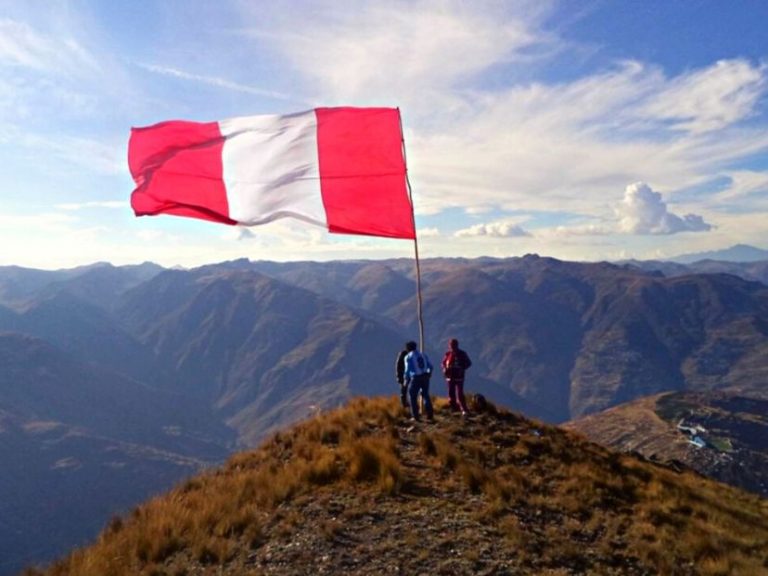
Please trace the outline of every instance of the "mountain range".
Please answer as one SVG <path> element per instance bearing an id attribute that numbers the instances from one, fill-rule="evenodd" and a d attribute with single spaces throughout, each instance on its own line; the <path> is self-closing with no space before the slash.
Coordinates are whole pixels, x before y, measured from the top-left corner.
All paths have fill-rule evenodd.
<path id="1" fill-rule="evenodd" d="M 123 267 L 99 264 L 72 270 L 46 271 L 0 266 L 0 441 L 14 465 L 0 473 L 0 502 L 8 503 L 2 518 L 13 517 L 6 534 L 0 536 L 0 574 L 8 574 L 30 559 L 43 560 L 89 537 L 115 512 L 207 466 L 219 463 L 233 450 L 255 446 L 267 436 L 304 417 L 343 404 L 352 397 L 395 394 L 394 360 L 404 341 L 418 334 L 413 261 L 405 260 L 282 263 L 240 260 L 186 270 L 167 270 L 153 264 Z M 468 393 L 480 393 L 509 408 L 554 423 L 585 416 L 640 397 L 671 391 L 721 390 L 742 396 L 765 397 L 768 368 L 768 285 L 729 274 L 665 274 L 627 264 L 566 262 L 530 255 L 511 259 L 432 259 L 421 262 L 427 352 L 437 363 L 449 338 L 457 337 L 474 362 L 467 379 Z M 90 501 L 80 523 L 64 503 L 79 486 L 89 486 L 78 495 Z M 445 386 L 435 377 L 432 392 L 443 396 Z M 31 474 L 42 483 L 38 490 L 28 479 Z M 92 472 L 104 468 L 120 476 Z M 73 474 L 70 485 L 60 479 Z"/>

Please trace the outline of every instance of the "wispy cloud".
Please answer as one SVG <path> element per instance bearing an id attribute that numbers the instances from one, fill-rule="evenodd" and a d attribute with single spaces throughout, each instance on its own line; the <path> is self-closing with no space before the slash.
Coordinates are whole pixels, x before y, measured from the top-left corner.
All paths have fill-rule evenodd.
<path id="1" fill-rule="evenodd" d="M 49 35 L 25 23 L 2 17 L 0 21 L 0 64 L 32 69 L 50 74 L 82 76 L 85 72 L 97 72 L 101 69 L 96 58 L 73 37 Z"/>
<path id="2" fill-rule="evenodd" d="M 527 65 L 531 52 L 541 58 L 562 54 L 566 42 L 547 29 L 546 20 L 556 5 L 546 2 L 534 11 L 529 4 L 471 4 L 449 2 L 410 2 L 406 11 L 400 3 L 366 4 L 353 11 L 330 5 L 302 22 L 275 20 L 263 41 L 271 44 L 299 71 L 324 102 L 397 103 L 403 107 L 410 169 L 418 214 L 436 214 L 445 209 L 460 208 L 470 214 L 492 210 L 566 211 L 598 218 L 611 215 L 610 197 L 629 182 L 644 180 L 655 182 L 669 194 L 715 178 L 732 161 L 768 150 L 768 133 L 745 123 L 766 95 L 767 66 L 742 59 L 726 60 L 671 76 L 655 64 L 629 60 L 564 82 L 512 82 L 484 89 L 467 83 L 513 62 Z"/>
<path id="3" fill-rule="evenodd" d="M 95 40 L 99 35 L 97 28 L 84 10 L 52 2 L 40 11 L 20 3 L 12 9 L 28 18 L 0 18 L 0 145 L 10 145 L 3 153 L 14 158 L 22 165 L 45 166 L 45 176 L 52 177 L 57 171 L 70 177 L 69 168 L 75 166 L 85 173 L 116 174 L 125 173 L 124 143 L 117 144 L 108 133 L 124 102 L 131 102 L 131 93 L 121 69 L 116 63 L 118 59 Z"/>
<path id="4" fill-rule="evenodd" d="M 718 227 L 684 237 L 692 252 L 728 242 L 762 239 L 768 203 L 768 175 L 754 159 L 768 153 L 768 133 L 765 129 L 768 65 L 744 58 L 722 60 L 671 74 L 665 63 L 629 59 L 605 64 L 571 44 L 562 4 L 555 1 L 392 0 L 384 3 L 331 1 L 256 3 L 232 0 L 169 19 L 172 7 L 152 4 L 153 30 L 136 30 L 126 9 L 106 9 L 96 3 L 6 3 L 0 20 L 0 148 L 6 161 L 1 168 L 15 180 L 4 198 L 6 208 L 32 190 L 43 207 L 74 199 L 41 221 L 0 219 L 15 230 L 37 226 L 55 226 L 88 228 L 88 210 L 126 205 L 122 202 L 79 202 L 130 191 L 124 155 L 127 126 L 181 112 L 219 119 L 219 113 L 316 105 L 401 106 L 416 212 L 426 227 L 418 231 L 433 256 L 457 250 L 453 231 L 459 228 L 462 255 L 509 254 L 516 250 L 539 251 L 567 256 L 654 253 L 669 234 Z M 402 244 L 329 237 L 323 230 L 278 223 L 256 229 L 207 232 L 204 241 L 187 233 L 188 227 L 159 220 L 140 224 L 148 237 L 167 226 L 177 233 L 163 236 L 151 250 L 166 263 L 198 263 L 244 255 L 267 258 L 317 258 L 403 254 Z M 136 228 L 123 232 L 126 245 L 85 246 L 80 253 L 101 257 L 110 250 L 115 261 L 146 260 L 147 244 L 136 241 Z M 654 184 L 626 195 L 626 184 L 640 181 Z M 44 258 L 43 233 L 34 240 Z M 62 196 L 58 185 L 82 194 Z M 3 246 L 25 244 L 5 237 Z M 621 53 L 632 54 L 631 41 Z"/>
<path id="5" fill-rule="evenodd" d="M 18 146 L 34 150 L 39 158 L 57 159 L 68 165 L 84 168 L 91 172 L 107 174 L 121 174 L 127 172 L 127 168 L 125 160 L 125 143 L 118 144 L 87 138 L 66 136 L 59 134 L 54 135 L 34 133 L 27 133 L 16 131 L 14 142 Z"/>
<path id="6" fill-rule="evenodd" d="M 728 186 L 714 198 L 716 202 L 725 204 L 744 199 L 746 197 L 759 195 L 768 197 L 768 172 L 749 170 L 735 170 L 730 171 L 725 174 L 729 181 Z"/>
<path id="7" fill-rule="evenodd" d="M 751 115 L 759 98 L 765 93 L 767 65 L 754 66 L 742 60 L 723 60 L 708 68 L 691 72 L 672 79 L 662 88 L 661 92 L 651 97 L 642 109 L 643 113 L 670 123 L 671 128 L 696 133 L 707 132 L 724 128 Z"/>
<path id="8" fill-rule="evenodd" d="M 127 200 L 120 200 L 118 201 L 92 201 L 76 203 L 63 203 L 55 205 L 55 208 L 66 211 L 76 211 L 95 208 L 120 209 L 125 209 L 127 205 Z"/>
<path id="9" fill-rule="evenodd" d="M 92 112 L 98 99 L 88 88 L 94 80 L 102 75 L 103 69 L 97 58 L 75 38 L 65 33 L 41 30 L 26 23 L 0 17 L 0 122 L 18 125 L 22 122 L 46 124 L 50 126 L 51 118 L 55 111 L 54 124 L 62 117 Z"/>
<path id="10" fill-rule="evenodd" d="M 355 102 L 404 100 L 416 110 L 418 103 L 428 101 L 431 106 L 445 106 L 453 98 L 445 89 L 455 87 L 492 65 L 529 57 L 534 50 L 550 42 L 550 36 L 538 30 L 538 24 L 551 10 L 548 2 L 521 2 L 516 4 L 514 18 L 505 13 L 512 9 L 500 3 L 420 2 L 395 1 L 386 3 L 361 3 L 352 11 L 337 3 L 321 2 L 310 18 L 288 20 L 277 15 L 265 37 L 263 6 L 245 8 L 251 21 L 263 23 L 254 27 L 251 33 L 272 43 L 309 82 L 320 95 L 333 101 L 345 100 Z"/>
<path id="11" fill-rule="evenodd" d="M 36 214 L 0 213 L 0 225 L 6 233 L 10 230 L 26 231 L 32 229 L 45 232 L 54 232 L 69 231 L 72 225 L 77 222 L 76 217 L 58 212 L 44 212 Z"/>
<path id="12" fill-rule="evenodd" d="M 195 74 L 171 67 L 142 63 L 136 63 L 137 66 L 149 72 L 179 79 L 203 84 L 223 89 L 270 98 L 282 100 L 295 100 L 295 98 L 283 93 L 243 84 L 235 82 L 222 78 Z"/>
<path id="13" fill-rule="evenodd" d="M 564 85 L 534 85 L 517 87 L 476 100 L 474 113 L 429 131 L 415 130 L 408 146 L 412 177 L 417 190 L 429 197 L 421 200 L 424 204 L 468 209 L 492 207 L 509 210 L 571 211 L 576 214 L 604 215 L 608 208 L 606 198 L 629 181 L 652 180 L 671 192 L 714 178 L 731 162 L 768 150 L 768 134 L 758 127 L 735 125 L 703 133 L 681 132 L 674 126 L 658 126 L 657 118 L 643 114 L 645 103 L 667 84 L 657 69 L 643 65 L 627 64 L 613 71 L 592 76 Z M 728 118 L 735 122 L 749 114 L 743 110 Z M 752 66 L 753 72 L 765 75 L 763 68 Z M 745 63 L 736 61 L 733 66 L 741 68 Z"/>

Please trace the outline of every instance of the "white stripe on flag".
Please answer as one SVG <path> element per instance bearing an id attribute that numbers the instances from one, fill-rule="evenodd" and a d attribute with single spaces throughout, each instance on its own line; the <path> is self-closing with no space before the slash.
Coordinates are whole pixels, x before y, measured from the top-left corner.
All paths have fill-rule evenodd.
<path id="1" fill-rule="evenodd" d="M 231 219 L 246 225 L 262 224 L 283 217 L 289 216 L 326 227 L 327 221 L 320 188 L 316 115 L 314 109 L 306 112 L 286 116 L 266 115 L 235 118 L 219 122 L 220 132 L 225 138 L 222 155 L 224 180 Z"/>

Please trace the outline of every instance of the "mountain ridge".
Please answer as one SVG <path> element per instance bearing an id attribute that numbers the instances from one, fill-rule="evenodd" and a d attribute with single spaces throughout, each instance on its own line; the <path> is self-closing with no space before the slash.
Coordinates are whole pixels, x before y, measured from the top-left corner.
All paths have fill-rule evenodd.
<path id="1" fill-rule="evenodd" d="M 150 403 L 155 393 L 164 407 L 172 396 L 214 425 L 207 431 L 213 444 L 225 450 L 256 445 L 271 433 L 320 410 L 334 408 L 356 395 L 397 394 L 393 363 L 404 342 L 418 335 L 413 262 L 407 258 L 374 262 L 268 263 L 242 260 L 188 270 L 160 270 L 150 265 L 123 270 L 102 264 L 71 271 L 46 272 L 0 268 L 0 330 L 44 341 L 109 389 L 111 382 L 124 382 Z M 437 364 L 450 337 L 457 337 L 474 362 L 466 382 L 468 394 L 479 392 L 505 406 L 551 422 L 560 422 L 641 396 L 672 390 L 726 389 L 739 394 L 766 397 L 765 376 L 768 371 L 768 286 L 723 274 L 686 274 L 673 277 L 609 263 L 576 263 L 529 255 L 510 259 L 428 259 L 422 262 L 423 306 L 426 325 L 426 351 Z M 87 445 L 64 443 L 54 462 L 37 449 L 29 451 L 41 476 L 55 479 L 77 460 L 106 466 L 112 460 L 91 431 Z M 103 412 L 105 420 L 122 421 L 120 413 L 111 418 L 117 404 L 102 396 L 82 409 Z M 23 423 L 3 437 L 47 447 L 45 436 L 29 436 Z M 167 423 L 145 427 L 167 442 L 178 424 L 166 414 Z M 131 465 L 147 471 L 154 465 L 148 450 L 133 450 Z M 30 361 L 18 372 L 32 378 L 40 367 L 54 374 L 59 364 Z M 93 487 L 103 523 L 111 496 Z M 432 394 L 445 396 L 445 384 L 440 377 L 432 379 Z M 4 479 L 9 487 L 21 480 L 8 471 Z M 50 493 L 55 499 L 57 482 L 50 480 Z M 64 437 L 75 427 L 57 428 Z M 190 438 L 175 436 L 175 441 L 193 442 Z"/>
<path id="2" fill-rule="evenodd" d="M 565 431 L 489 406 L 468 421 L 450 412 L 445 402 L 438 403 L 435 422 L 413 426 L 404 416 L 396 399 L 354 399 L 348 406 L 318 415 L 277 434 L 254 451 L 233 456 L 224 468 L 188 480 L 171 492 L 140 506 L 127 516 L 113 519 L 94 545 L 78 550 L 46 569 L 29 569 L 26 576 L 106 574 L 284 574 L 378 574 L 394 572 L 413 574 L 583 573 L 641 575 L 672 573 L 683 575 L 756 574 L 768 566 L 768 506 L 765 501 L 687 472 L 675 472 L 606 450 Z"/>

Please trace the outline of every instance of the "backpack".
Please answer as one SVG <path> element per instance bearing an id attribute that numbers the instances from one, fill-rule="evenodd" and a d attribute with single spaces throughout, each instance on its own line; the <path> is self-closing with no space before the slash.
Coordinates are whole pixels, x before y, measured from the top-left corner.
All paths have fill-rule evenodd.
<path id="1" fill-rule="evenodd" d="M 431 377 L 432 367 L 428 359 L 424 354 L 417 350 L 410 353 L 413 354 L 413 360 L 419 373 L 415 375 L 423 375 L 427 377 L 427 378 Z"/>

